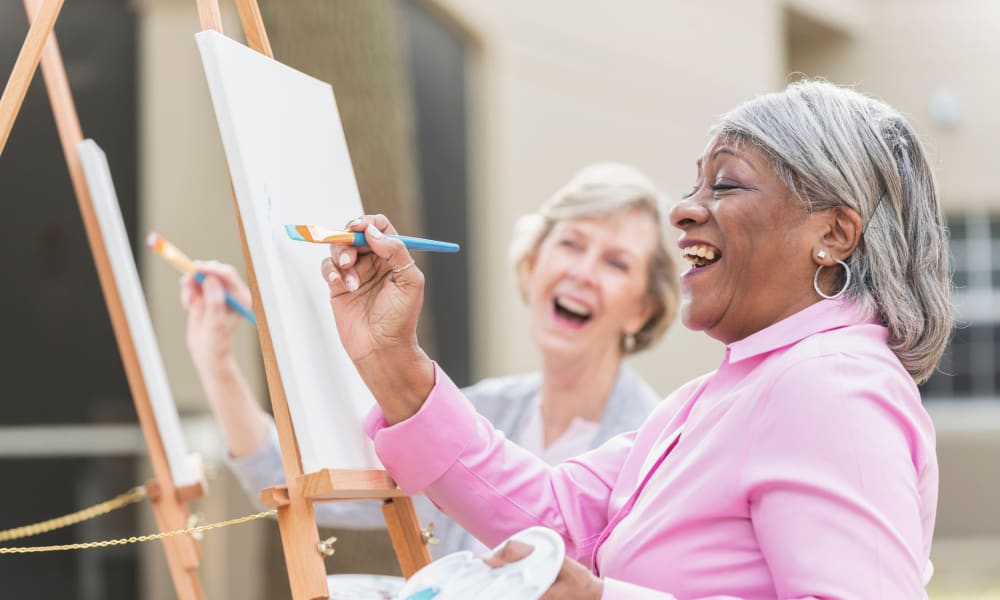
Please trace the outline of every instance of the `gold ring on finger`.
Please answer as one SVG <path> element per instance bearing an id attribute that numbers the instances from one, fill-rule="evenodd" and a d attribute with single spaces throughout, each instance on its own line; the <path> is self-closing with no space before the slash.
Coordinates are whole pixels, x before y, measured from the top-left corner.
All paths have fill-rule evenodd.
<path id="1" fill-rule="evenodd" d="M 411 259 L 409 262 L 401 267 L 392 269 L 392 273 L 396 274 L 400 273 L 414 266 L 415 260 Z"/>

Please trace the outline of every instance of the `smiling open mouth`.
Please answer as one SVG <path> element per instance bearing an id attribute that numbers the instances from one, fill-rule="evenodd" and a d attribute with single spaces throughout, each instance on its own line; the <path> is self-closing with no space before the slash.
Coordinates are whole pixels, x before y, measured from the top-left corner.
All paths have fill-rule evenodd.
<path id="1" fill-rule="evenodd" d="M 692 269 L 699 269 L 710 265 L 720 260 L 722 255 L 720 250 L 711 246 L 702 244 L 698 244 L 685 247 L 681 249 L 681 256 L 692 265 Z"/>
<path id="2" fill-rule="evenodd" d="M 591 318 L 592 314 L 589 308 L 579 302 L 567 297 L 557 296 L 554 301 L 554 309 L 556 314 L 561 318 L 574 323 L 582 324 L 587 322 Z"/>

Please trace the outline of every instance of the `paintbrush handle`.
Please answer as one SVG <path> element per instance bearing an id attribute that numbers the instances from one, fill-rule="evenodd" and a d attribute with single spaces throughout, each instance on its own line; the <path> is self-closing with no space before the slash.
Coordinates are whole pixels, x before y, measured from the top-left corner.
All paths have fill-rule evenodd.
<path id="1" fill-rule="evenodd" d="M 257 323 L 254 313 L 250 309 L 246 307 L 233 297 L 229 292 L 224 290 L 225 301 L 230 308 L 245 318 L 256 327 Z M 205 274 L 199 271 L 194 271 L 194 277 L 199 284 L 203 284 L 206 277 Z"/>
<path id="2" fill-rule="evenodd" d="M 386 234 L 386 237 L 402 240 L 407 249 L 414 250 L 419 250 L 433 252 L 444 252 L 451 253 L 458 252 L 460 248 L 458 244 L 408 236 Z M 357 246 L 369 246 L 363 232 L 354 232 L 354 240 L 352 245 Z"/>

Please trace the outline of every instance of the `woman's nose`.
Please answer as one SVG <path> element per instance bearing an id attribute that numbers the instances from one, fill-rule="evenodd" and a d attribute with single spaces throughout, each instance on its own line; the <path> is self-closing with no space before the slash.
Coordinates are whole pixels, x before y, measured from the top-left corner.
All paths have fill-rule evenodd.
<path id="1" fill-rule="evenodd" d="M 709 217 L 709 212 L 706 206 L 701 202 L 697 200 L 697 193 L 679 201 L 673 205 L 669 212 L 669 220 L 674 227 L 683 230 L 692 225 L 701 224 L 707 221 Z"/>
<path id="2" fill-rule="evenodd" d="M 570 272 L 575 279 L 582 282 L 593 282 L 595 278 L 598 265 L 600 258 L 597 253 L 592 251 L 585 253 L 572 263 L 570 267 Z"/>

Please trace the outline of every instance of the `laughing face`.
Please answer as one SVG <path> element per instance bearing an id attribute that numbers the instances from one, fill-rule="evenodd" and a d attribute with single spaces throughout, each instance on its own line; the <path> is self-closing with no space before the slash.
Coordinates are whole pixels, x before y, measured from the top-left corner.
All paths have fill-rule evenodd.
<path id="1" fill-rule="evenodd" d="M 681 255 L 691 266 L 682 276 L 682 320 L 689 329 L 703 331 L 725 343 L 736 341 L 769 326 L 817 301 L 810 282 L 817 266 L 810 254 L 823 234 L 822 220 L 810 214 L 774 171 L 761 151 L 748 142 L 731 146 L 712 139 L 698 163 L 697 181 L 692 192 L 672 208 L 670 222 L 683 232 L 679 242 Z"/>
<path id="2" fill-rule="evenodd" d="M 659 241 L 658 225 L 647 211 L 634 209 L 602 217 L 584 218 L 557 222 L 541 243 L 535 255 L 528 260 L 525 284 L 535 340 L 547 356 L 572 357 L 584 352 L 620 352 L 619 346 L 622 335 L 637 332 L 647 321 L 653 310 L 647 296 L 651 257 Z"/>

